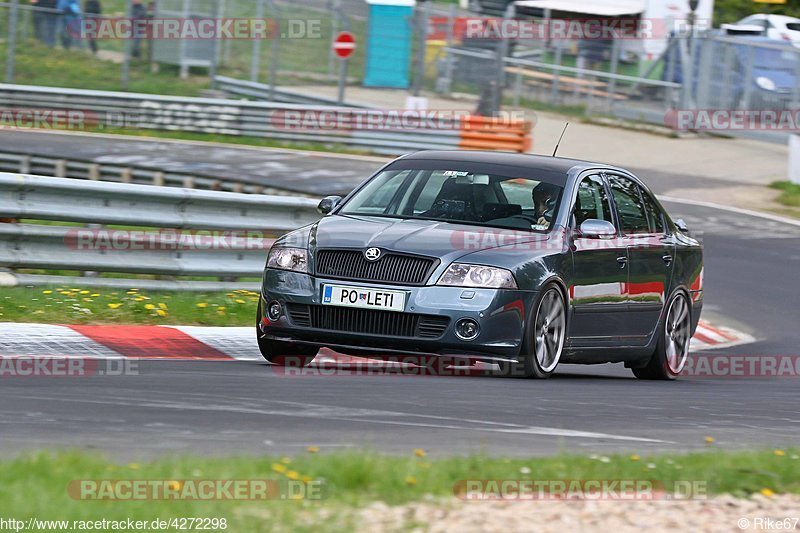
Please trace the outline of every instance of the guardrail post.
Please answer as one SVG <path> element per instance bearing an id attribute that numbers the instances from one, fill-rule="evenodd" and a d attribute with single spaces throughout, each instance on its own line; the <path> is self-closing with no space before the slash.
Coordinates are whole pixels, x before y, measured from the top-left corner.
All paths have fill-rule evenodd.
<path id="1" fill-rule="evenodd" d="M 20 160 L 20 171 L 19 169 L 20 174 L 31 174 L 31 156 L 23 156 Z"/>
<path id="2" fill-rule="evenodd" d="M 191 176 L 185 176 L 183 180 L 183 187 L 192 189 L 195 188 L 195 178 Z"/>
<path id="3" fill-rule="evenodd" d="M 67 161 L 63 159 L 55 160 L 54 167 L 54 177 L 65 178 L 67 173 Z"/>
<path id="4" fill-rule="evenodd" d="M 120 175 L 120 181 L 123 183 L 132 183 L 132 170 L 130 167 L 126 167 L 121 170 Z"/>
<path id="5" fill-rule="evenodd" d="M 153 174 L 153 185 L 160 186 L 164 186 L 165 182 L 165 177 L 164 172 L 162 172 L 158 171 Z"/>
<path id="6" fill-rule="evenodd" d="M 99 164 L 90 164 L 88 168 L 88 179 L 94 181 L 98 181 L 101 179 L 100 166 Z"/>
<path id="7" fill-rule="evenodd" d="M 244 186 L 242 183 L 238 182 L 233 184 L 233 189 L 232 187 L 233 192 L 241 193 L 244 192 Z"/>
<path id="8" fill-rule="evenodd" d="M 11 0 L 11 4 L 8 21 L 7 55 L 6 70 L 6 83 L 13 83 L 15 63 L 14 65 L 15 55 L 16 35 L 18 6 L 19 0 Z"/>

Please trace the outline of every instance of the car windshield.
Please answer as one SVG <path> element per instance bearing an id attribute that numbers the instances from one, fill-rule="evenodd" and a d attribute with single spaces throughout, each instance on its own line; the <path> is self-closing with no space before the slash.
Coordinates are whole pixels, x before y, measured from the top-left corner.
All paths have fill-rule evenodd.
<path id="1" fill-rule="evenodd" d="M 550 229 L 556 216 L 563 188 L 545 179 L 546 173 L 540 180 L 527 177 L 505 176 L 442 168 L 434 170 L 420 169 L 385 170 L 370 181 L 341 208 L 340 214 L 431 220 L 543 232 Z"/>

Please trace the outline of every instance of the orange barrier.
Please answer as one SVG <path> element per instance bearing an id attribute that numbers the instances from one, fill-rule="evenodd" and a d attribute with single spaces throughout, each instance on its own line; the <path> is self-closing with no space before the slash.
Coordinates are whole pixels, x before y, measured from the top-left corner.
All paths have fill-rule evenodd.
<path id="1" fill-rule="evenodd" d="M 475 115 L 471 115 L 460 119 L 460 137 L 459 148 L 466 149 L 509 151 L 524 153 L 530 151 L 533 145 L 532 132 L 532 122 L 519 119 L 514 119 L 487 117 Z"/>

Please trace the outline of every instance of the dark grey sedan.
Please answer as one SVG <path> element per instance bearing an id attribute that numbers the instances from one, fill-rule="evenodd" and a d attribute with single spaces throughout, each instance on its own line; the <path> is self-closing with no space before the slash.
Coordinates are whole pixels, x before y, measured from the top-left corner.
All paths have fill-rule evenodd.
<path id="1" fill-rule="evenodd" d="M 275 364 L 308 363 L 323 346 L 347 354 L 381 357 L 415 354 L 450 360 L 496 363 L 500 374 L 543 378 L 551 375 L 559 363 L 623 363 L 642 379 L 674 379 L 683 368 L 702 307 L 703 250 L 681 221 L 673 221 L 639 178 L 623 169 L 584 161 L 528 155 L 462 151 L 425 151 L 399 158 L 385 166 L 345 198 L 328 197 L 319 202 L 323 219 L 281 237 L 268 253 L 257 319 L 258 344 L 264 357 Z"/>

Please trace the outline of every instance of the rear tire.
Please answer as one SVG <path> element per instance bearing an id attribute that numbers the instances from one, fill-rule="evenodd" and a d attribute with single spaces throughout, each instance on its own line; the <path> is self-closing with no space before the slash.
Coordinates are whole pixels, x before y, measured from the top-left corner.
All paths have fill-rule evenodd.
<path id="1" fill-rule="evenodd" d="M 566 306 L 563 294 L 556 284 L 551 283 L 544 286 L 535 300 L 532 313 L 525 330 L 525 336 L 518 362 L 508 363 L 500 363 L 500 370 L 498 374 L 505 377 L 519 377 L 545 379 L 550 377 L 554 372 L 560 360 L 566 339 L 567 326 L 566 315 Z"/>
<path id="2" fill-rule="evenodd" d="M 638 379 L 655 380 L 675 380 L 683 369 L 688 356 L 691 337 L 691 308 L 687 296 L 682 292 L 677 292 L 672 297 L 663 321 L 659 326 L 659 339 L 654 353 L 645 367 L 637 368 L 632 368 L 633 373 Z"/>
<path id="3" fill-rule="evenodd" d="M 272 340 L 262 336 L 260 328 L 260 322 L 263 316 L 262 309 L 262 302 L 259 300 L 256 319 L 256 330 L 258 346 L 262 356 L 269 362 L 277 366 L 292 367 L 304 367 L 311 363 L 317 355 L 319 348 L 312 346 L 295 344 Z"/>

